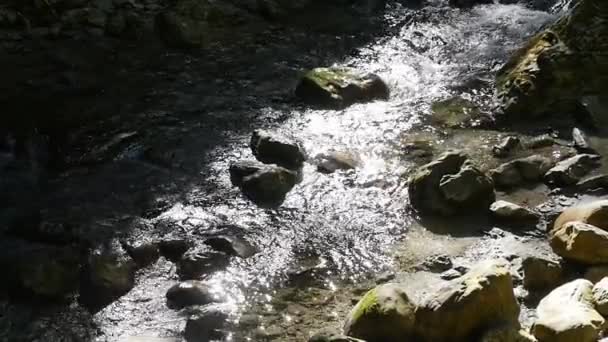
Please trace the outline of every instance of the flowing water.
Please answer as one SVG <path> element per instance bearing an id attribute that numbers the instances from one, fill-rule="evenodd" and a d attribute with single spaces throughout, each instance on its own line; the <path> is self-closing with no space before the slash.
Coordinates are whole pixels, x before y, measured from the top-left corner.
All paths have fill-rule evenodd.
<path id="1" fill-rule="evenodd" d="M 229 340 L 302 340 L 318 322 L 330 321 L 338 324 L 351 299 L 343 290 L 397 267 L 394 255 L 408 236 L 406 254 L 439 252 L 453 248 L 463 251 L 472 241 L 470 237 L 451 244 L 432 241 L 412 228 L 420 225 L 407 206 L 407 175 L 420 161 L 409 157 L 404 146 L 411 137 L 425 137 L 437 151 L 459 147 L 481 162 L 491 164 L 486 155 L 501 135 L 481 130 L 446 130 L 429 124 L 431 103 L 458 95 L 480 104 L 484 108 L 491 107 L 493 75 L 513 50 L 534 33 L 554 19 L 557 14 L 530 9 L 522 5 L 482 5 L 464 10 L 451 8 L 443 1 L 437 0 L 422 8 L 414 9 L 391 4 L 382 17 L 387 32 L 355 48 L 338 46 L 334 36 L 330 43 L 310 42 L 310 59 L 286 57 L 270 66 L 256 68 L 255 62 L 281 52 L 279 41 L 251 53 L 249 64 L 237 70 L 215 70 L 215 77 L 201 79 L 193 70 L 200 56 L 166 55 L 188 60 L 177 74 L 183 85 L 176 94 L 155 88 L 155 93 L 168 99 L 159 111 L 147 110 L 134 137 L 122 146 L 112 162 L 85 169 L 72 170 L 52 183 L 47 197 L 50 212 L 68 216 L 94 233 L 121 230 L 138 239 L 177 237 L 195 240 L 221 233 L 241 235 L 260 251 L 248 259 L 234 258 L 226 269 L 214 273 L 205 280 L 227 299 L 237 316 L 260 314 L 277 326 L 248 329 L 238 323 Z M 177 281 L 174 264 L 162 259 L 154 265 L 139 271 L 135 289 L 94 315 L 76 306 L 30 309 L 5 303 L 4 317 L 10 317 L 12 326 L 5 328 L 3 340 L 70 341 L 116 341 L 129 336 L 180 336 L 187 314 L 166 308 L 164 294 Z M 359 154 L 361 167 L 328 175 L 317 172 L 315 165 L 305 165 L 302 179 L 278 210 L 263 210 L 250 203 L 231 185 L 227 170 L 230 162 L 253 158 L 247 144 L 251 132 L 256 127 L 274 129 L 301 139 L 311 157 L 332 149 Z M 377 73 L 388 82 L 392 93 L 389 101 L 355 105 L 343 110 L 317 110 L 302 108 L 279 99 L 293 86 L 297 69 L 327 59 L 320 56 L 324 49 L 344 49 L 346 53 L 334 63 Z M 161 163 L 142 162 L 143 132 L 157 141 Z M 161 199 L 164 206 L 152 217 L 142 218 L 132 213 Z M 213 95 L 201 98 L 205 86 L 220 89 Z M 255 118 L 255 123 L 244 128 L 238 123 Z M 291 297 L 290 306 L 276 299 Z M 291 78 L 279 76 L 268 70 L 278 70 Z M 181 113 L 177 119 L 171 113 Z"/>

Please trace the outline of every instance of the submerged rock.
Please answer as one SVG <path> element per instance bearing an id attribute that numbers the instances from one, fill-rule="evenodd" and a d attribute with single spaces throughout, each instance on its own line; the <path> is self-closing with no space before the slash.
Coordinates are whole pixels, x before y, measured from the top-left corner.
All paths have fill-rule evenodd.
<path id="1" fill-rule="evenodd" d="M 594 301 L 596 310 L 603 316 L 608 316 L 608 277 L 605 277 L 594 286 L 592 290 L 593 296 Z"/>
<path id="2" fill-rule="evenodd" d="M 287 169 L 276 165 L 268 165 L 257 162 L 247 161 L 243 161 L 230 164 L 230 172 L 232 183 L 240 188 L 245 196 L 260 207 L 267 208 L 275 208 L 281 205 L 285 199 L 286 194 L 294 187 L 298 180 L 298 176 L 296 172 Z"/>
<path id="3" fill-rule="evenodd" d="M 227 324 L 229 313 L 226 308 L 219 306 L 209 306 L 201 309 L 189 318 L 186 324 L 184 335 L 187 342 L 206 342 L 218 340 L 222 340 L 227 332 L 223 331 L 223 330 Z"/>
<path id="4" fill-rule="evenodd" d="M 453 280 L 446 286 L 424 300 L 416 310 L 415 328 L 418 336 L 427 341 L 467 341 L 472 340 L 474 334 L 485 328 L 502 324 L 512 325 L 518 327 L 519 306 L 513 292 L 513 286 L 508 262 L 501 260 L 488 260 L 477 265 L 466 274 L 460 278 Z"/>
<path id="5" fill-rule="evenodd" d="M 608 263 L 608 232 L 605 231 L 595 226 L 581 222 L 575 221 L 571 221 L 554 230 L 550 234 L 550 244 L 554 252 L 566 259 L 572 260 L 586 264 L 597 264 Z"/>
<path id="6" fill-rule="evenodd" d="M 519 186 L 528 183 L 532 183 L 541 181 L 546 172 L 553 166 L 553 162 L 549 159 L 539 155 L 535 155 L 528 157 L 514 160 L 501 165 L 497 168 L 489 172 L 497 187 L 508 188 Z"/>
<path id="7" fill-rule="evenodd" d="M 593 284 L 587 280 L 579 279 L 561 286 L 554 290 L 548 295 L 542 299 L 537 308 L 537 313 L 538 317 L 531 330 L 534 336 L 541 342 L 569 342 L 573 341 L 588 342 L 597 341 L 601 330 L 605 322 L 602 316 L 594 309 L 593 296 L 592 292 Z"/>
<path id="8" fill-rule="evenodd" d="M 122 248 L 119 243 L 111 243 L 110 245 L 100 247 L 94 250 L 89 254 L 87 262 L 84 268 L 80 286 L 81 292 L 80 300 L 86 306 L 94 310 L 104 306 L 116 299 L 125 294 L 133 288 L 135 281 L 136 264 L 132 258 Z"/>
<path id="9" fill-rule="evenodd" d="M 531 210 L 521 206 L 505 201 L 500 200 L 495 202 L 490 206 L 490 210 L 492 214 L 496 219 L 507 222 L 514 223 L 534 223 L 538 222 L 540 218 L 539 214 Z"/>
<path id="10" fill-rule="evenodd" d="M 217 301 L 207 285 L 199 281 L 190 280 L 179 283 L 171 287 L 166 293 L 167 305 L 173 309 L 181 309 L 188 306 L 201 305 L 205 305 Z"/>
<path id="11" fill-rule="evenodd" d="M 205 240 L 205 244 L 217 251 L 225 253 L 229 255 L 237 256 L 243 258 L 247 258 L 252 256 L 258 252 L 247 240 L 236 236 L 219 236 L 217 237 L 213 237 Z"/>
<path id="12" fill-rule="evenodd" d="M 601 157 L 597 155 L 584 154 L 580 154 L 562 161 L 558 163 L 546 173 L 545 178 L 546 182 L 554 186 L 563 186 L 575 184 L 584 176 L 594 168 L 599 167 L 599 161 Z"/>
<path id="13" fill-rule="evenodd" d="M 460 152 L 449 152 L 442 155 L 436 160 L 419 168 L 410 178 L 408 190 L 412 206 L 422 214 L 436 214 L 448 216 L 458 213 L 471 212 L 484 213 L 495 198 L 492 180 L 473 166 L 467 163 L 467 157 Z"/>
<path id="14" fill-rule="evenodd" d="M 255 157 L 260 161 L 267 164 L 276 164 L 284 167 L 288 169 L 298 169 L 302 167 L 307 158 L 307 156 L 300 142 L 283 135 L 263 130 L 255 130 L 251 138 L 250 145 L 252 151 Z"/>
<path id="15" fill-rule="evenodd" d="M 315 158 L 318 160 L 317 165 L 317 170 L 322 173 L 332 173 L 338 170 L 346 170 L 355 169 L 361 162 L 359 156 L 354 153 L 348 152 L 338 151 L 334 151 L 329 153 L 320 155 Z"/>
<path id="16" fill-rule="evenodd" d="M 313 105 L 334 108 L 341 108 L 346 107 L 355 103 L 368 102 L 375 100 L 386 100 L 389 96 L 389 89 L 386 83 L 378 76 L 374 74 L 360 72 L 353 69 L 345 68 L 316 68 L 305 73 L 296 88 L 295 93 L 297 97 L 308 104 Z"/>
<path id="17" fill-rule="evenodd" d="M 207 249 L 200 249 L 196 250 L 190 250 L 183 255 L 177 264 L 177 271 L 181 279 L 187 280 L 190 279 L 197 279 L 203 276 L 208 275 L 222 268 L 226 267 L 229 263 L 229 256 L 224 253 L 212 251 Z"/>
<path id="18" fill-rule="evenodd" d="M 464 126 L 481 115 L 480 109 L 475 104 L 470 101 L 460 97 L 456 97 L 433 103 L 431 107 L 432 115 L 431 120 L 433 124 L 449 128 L 455 128 Z"/>
<path id="19" fill-rule="evenodd" d="M 527 257 L 522 261 L 523 279 L 524 287 L 531 290 L 542 290 L 554 288 L 562 282 L 564 278 L 564 272 L 561 264 L 555 261 L 537 257 Z"/>
<path id="20" fill-rule="evenodd" d="M 415 306 L 400 286 L 396 284 L 383 284 L 367 292 L 350 313 L 343 328 L 346 335 L 370 341 L 400 341 L 406 338 L 412 334 L 415 320 L 414 316 Z"/>

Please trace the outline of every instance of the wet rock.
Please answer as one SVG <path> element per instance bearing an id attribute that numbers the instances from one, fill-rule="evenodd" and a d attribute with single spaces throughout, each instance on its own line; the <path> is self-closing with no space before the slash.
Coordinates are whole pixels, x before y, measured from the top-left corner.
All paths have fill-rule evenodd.
<path id="1" fill-rule="evenodd" d="M 273 165 L 268 165 L 257 162 L 245 161 L 230 164 L 230 172 L 232 183 L 240 188 L 246 197 L 259 206 L 265 208 L 275 208 L 281 205 L 284 200 L 287 193 L 294 187 L 298 180 L 298 176 L 295 172 L 279 166 Z"/>
<path id="2" fill-rule="evenodd" d="M 500 327 L 492 329 L 484 333 L 479 342 L 536 342 L 536 339 L 534 337 L 524 330 L 519 329 L 519 327 L 515 326 L 500 326 Z"/>
<path id="3" fill-rule="evenodd" d="M 191 280 L 182 282 L 171 287 L 166 294 L 167 304 L 170 309 L 181 309 L 185 307 L 197 305 L 204 305 L 215 302 L 217 301 L 207 285 L 199 281 Z"/>
<path id="4" fill-rule="evenodd" d="M 510 188 L 522 185 L 526 183 L 532 183 L 540 181 L 549 169 L 553 166 L 553 162 L 549 159 L 538 155 L 528 157 L 514 160 L 510 162 L 501 165 L 497 168 L 489 172 L 494 181 L 495 185 L 502 188 Z"/>
<path id="5" fill-rule="evenodd" d="M 594 168 L 599 167 L 599 161 L 601 157 L 597 155 L 585 154 L 581 154 L 567 159 L 558 163 L 545 174 L 545 181 L 549 184 L 555 186 L 563 186 L 575 184 L 584 176 Z"/>
<path id="6" fill-rule="evenodd" d="M 453 98 L 433 103 L 431 107 L 432 115 L 431 120 L 433 124 L 449 128 L 463 127 L 468 123 L 482 115 L 479 109 L 475 104 L 468 100 L 458 97 Z"/>
<path id="7" fill-rule="evenodd" d="M 523 279 L 524 287 L 531 290 L 542 290 L 554 288 L 562 282 L 564 278 L 564 272 L 561 264 L 555 261 L 537 257 L 527 257 L 522 261 Z"/>
<path id="8" fill-rule="evenodd" d="M 504 139 L 497 145 L 492 148 L 492 153 L 497 157 L 502 158 L 506 157 L 521 147 L 521 142 L 519 138 L 514 136 L 509 136 Z"/>
<path id="9" fill-rule="evenodd" d="M 495 202 L 490 206 L 490 210 L 493 216 L 497 219 L 505 222 L 514 223 L 537 223 L 540 218 L 539 214 L 531 210 L 515 204 L 505 201 L 500 200 Z"/>
<path id="10" fill-rule="evenodd" d="M 596 310 L 604 317 L 608 316 L 608 278 L 603 278 L 593 287 L 592 292 Z"/>
<path id="11" fill-rule="evenodd" d="M 419 336 L 424 340 L 435 341 L 461 341 L 471 340 L 472 336 L 482 328 L 504 323 L 509 325 L 518 326 L 519 306 L 513 292 L 513 285 L 509 270 L 509 263 L 503 260 L 489 260 L 478 264 L 462 277 L 452 281 L 445 287 L 432 294 L 419 305 L 416 311 L 416 322 L 415 327 Z"/>
<path id="12" fill-rule="evenodd" d="M 572 131 L 573 143 L 576 150 L 580 153 L 584 153 L 597 154 L 594 150 L 589 144 L 587 135 L 580 129 L 575 127 Z"/>
<path id="13" fill-rule="evenodd" d="M 96 248 L 89 255 L 82 275 L 80 287 L 80 301 L 87 307 L 93 310 L 97 310 L 130 291 L 134 285 L 135 279 L 136 265 L 132 258 L 127 254 L 118 242 L 114 241 L 107 245 Z"/>
<path id="14" fill-rule="evenodd" d="M 183 255 L 193 246 L 192 242 L 185 239 L 167 239 L 159 242 L 158 246 L 160 254 L 167 259 L 174 262 L 180 260 Z"/>
<path id="15" fill-rule="evenodd" d="M 385 82 L 378 76 L 374 74 L 363 73 L 353 69 L 345 68 L 315 68 L 305 73 L 296 88 L 295 95 L 307 104 L 332 108 L 341 108 L 346 107 L 355 103 L 368 102 L 375 100 L 386 100 L 389 96 L 389 89 Z"/>
<path id="16" fill-rule="evenodd" d="M 592 292 L 593 284 L 587 280 L 579 279 L 561 286 L 554 290 L 548 295 L 542 299 L 537 308 L 537 312 L 538 318 L 531 329 L 532 334 L 537 338 L 539 342 L 564 342 L 577 341 L 586 342 L 597 341 L 601 330 L 605 322 L 601 315 L 594 309 L 593 296 Z"/>
<path id="17" fill-rule="evenodd" d="M 410 178 L 408 190 L 412 206 L 422 214 L 437 214 L 447 216 L 465 212 L 485 212 L 495 198 L 492 181 L 480 171 L 468 163 L 465 155 L 459 152 L 449 152 L 442 155 L 436 160 L 419 168 Z"/>
<path id="18" fill-rule="evenodd" d="M 608 187 L 608 174 L 603 174 L 594 176 L 581 180 L 575 185 L 573 186 L 573 190 L 579 192 L 585 192 L 601 190 L 606 190 Z"/>
<path id="19" fill-rule="evenodd" d="M 152 264 L 158 260 L 160 256 L 159 248 L 157 243 L 148 241 L 135 241 L 131 242 L 123 243 L 123 247 L 139 267 L 144 267 Z"/>
<path id="20" fill-rule="evenodd" d="M 600 228 L 604 230 L 608 230 L 608 200 L 598 200 L 578 205 L 565 209 L 556 219 L 553 226 L 553 230 L 556 230 L 560 228 L 565 224 L 569 222 L 577 221 L 589 224 Z"/>
<path id="21" fill-rule="evenodd" d="M 184 335 L 187 342 L 206 342 L 216 340 L 222 340 L 226 334 L 223 330 L 227 323 L 229 316 L 229 314 L 225 308 L 217 306 L 212 306 L 203 308 L 189 318 L 186 324 Z"/>
<path id="22" fill-rule="evenodd" d="M 253 132 L 250 143 L 250 147 L 255 157 L 260 161 L 267 164 L 275 164 L 290 169 L 298 169 L 302 167 L 307 158 L 306 152 L 299 141 L 280 134 L 258 129 Z"/>
<path id="23" fill-rule="evenodd" d="M 603 279 L 604 277 L 608 277 L 608 265 L 598 265 L 594 266 L 591 266 L 586 270 L 584 274 L 584 278 L 590 281 L 595 284 L 596 283 Z"/>
<path id="24" fill-rule="evenodd" d="M 419 265 L 418 269 L 431 271 L 432 272 L 443 272 L 448 270 L 452 268 L 453 264 L 451 259 L 448 255 L 440 254 L 438 255 L 434 255 L 427 258 Z"/>
<path id="25" fill-rule="evenodd" d="M 554 252 L 566 259 L 576 261 L 585 264 L 597 264 L 608 263 L 608 232 L 605 231 L 595 226 L 574 220 L 563 225 L 559 229 L 553 230 L 550 234 L 550 244 Z"/>
<path id="26" fill-rule="evenodd" d="M 229 256 L 223 253 L 204 249 L 200 249 L 198 250 L 191 250 L 184 254 L 177 264 L 177 271 L 181 279 L 196 279 L 214 272 L 229 265 Z"/>
<path id="27" fill-rule="evenodd" d="M 78 255 L 68 249 L 46 248 L 42 248 L 17 261 L 17 277 L 19 284 L 19 289 L 33 295 L 53 299 L 61 299 L 77 290 L 78 280 L 80 269 Z"/>
<path id="28" fill-rule="evenodd" d="M 338 170 L 346 170 L 355 169 L 361 162 L 359 156 L 355 154 L 350 152 L 338 151 L 334 151 L 329 153 L 320 155 L 314 158 L 318 160 L 317 165 L 317 170 L 322 173 L 332 173 Z"/>
<path id="29" fill-rule="evenodd" d="M 349 336 L 371 341 L 394 341 L 401 340 L 411 335 L 413 330 L 415 305 L 410 300 L 405 292 L 396 284 L 383 284 L 367 292 L 364 296 L 352 310 L 347 319 L 344 328 L 344 333 Z"/>
<path id="30" fill-rule="evenodd" d="M 213 237 L 205 240 L 205 244 L 209 246 L 213 249 L 217 251 L 225 253 L 229 255 L 237 256 L 243 258 L 247 258 L 252 256 L 257 253 L 257 250 L 246 240 L 242 238 L 234 236 L 221 236 L 217 237 Z"/>

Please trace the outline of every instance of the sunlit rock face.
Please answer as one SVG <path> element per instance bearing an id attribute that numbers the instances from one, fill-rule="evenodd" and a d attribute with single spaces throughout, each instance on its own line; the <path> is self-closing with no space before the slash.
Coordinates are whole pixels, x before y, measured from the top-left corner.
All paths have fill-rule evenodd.
<path id="1" fill-rule="evenodd" d="M 551 113 L 559 103 L 579 100 L 582 96 L 604 94 L 608 80 L 608 11 L 608 2 L 600 0 L 585 0 L 580 2 L 569 12 L 547 29 L 530 39 L 528 43 L 512 57 L 508 63 L 497 74 L 497 92 L 504 114 L 509 117 L 522 118 L 528 115 L 538 116 Z"/>

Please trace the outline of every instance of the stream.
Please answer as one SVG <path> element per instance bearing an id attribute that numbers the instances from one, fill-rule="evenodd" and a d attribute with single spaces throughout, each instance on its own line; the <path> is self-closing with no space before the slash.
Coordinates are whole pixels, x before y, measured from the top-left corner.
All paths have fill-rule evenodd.
<path id="1" fill-rule="evenodd" d="M 353 37 L 309 38 L 293 32 L 270 32 L 265 42 L 242 47 L 243 53 L 215 61 L 205 54 L 164 53 L 154 65 L 144 67 L 142 79 L 133 82 L 146 89 L 143 95 L 122 95 L 119 107 L 101 103 L 91 110 L 125 112 L 137 112 L 136 117 L 117 126 L 115 117 L 82 131 L 92 148 L 84 153 L 85 159 L 105 161 L 69 169 L 40 185 L 37 180 L 41 171 L 33 169 L 14 193 L 16 203 L 42 206 L 45 221 L 68 221 L 79 229 L 79 234 L 96 241 L 120 237 L 128 240 L 187 239 L 197 244 L 205 238 L 220 235 L 239 235 L 258 251 L 249 258 L 232 257 L 228 265 L 204 279 L 232 310 L 234 317 L 226 341 L 303 341 L 321 327 L 339 327 L 360 289 L 432 254 L 447 253 L 469 260 L 492 253 L 478 227 L 452 235 L 443 233 L 456 223 L 437 223 L 432 230 L 426 230 L 408 206 L 407 179 L 410 172 L 428 159 L 413 157 L 406 147 L 413 142 L 424 141 L 435 153 L 458 147 L 486 169 L 498 164 L 489 151 L 506 134 L 482 129 L 454 129 L 441 127 L 431 122 L 431 104 L 457 95 L 478 104 L 484 112 L 492 110 L 493 76 L 517 47 L 559 14 L 559 5 L 549 11 L 530 9 L 521 4 L 489 4 L 461 10 L 447 6 L 446 1 L 434 0 L 419 9 L 391 3 L 382 15 L 383 32 L 364 39 Z M 134 289 L 98 312 L 90 313 L 74 301 L 60 306 L 0 301 L 0 341 L 140 341 L 128 337 L 140 336 L 173 338 L 180 342 L 189 310 L 169 310 L 164 299 L 167 289 L 178 282 L 175 264 L 161 257 L 156 263 L 138 271 Z M 259 208 L 245 198 L 230 182 L 228 167 L 231 162 L 253 158 L 248 143 L 254 128 L 271 129 L 300 139 L 311 157 L 333 150 L 346 151 L 359 157 L 359 168 L 324 175 L 311 163 L 305 164 L 302 181 L 290 192 L 282 206 L 274 211 Z M 301 107 L 289 99 L 300 70 L 321 65 L 316 63 L 331 63 L 377 73 L 391 86 L 391 100 L 355 105 L 342 110 L 320 110 Z M 509 195 L 537 206 L 547 199 L 530 192 Z M 512 241 L 510 246 L 540 250 L 534 237 L 527 237 L 528 247 Z M 286 53 L 298 41 L 299 51 Z M 339 51 L 337 59 L 326 50 Z"/>

